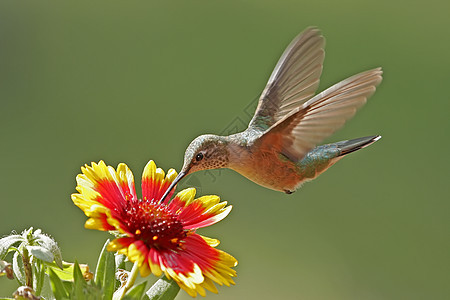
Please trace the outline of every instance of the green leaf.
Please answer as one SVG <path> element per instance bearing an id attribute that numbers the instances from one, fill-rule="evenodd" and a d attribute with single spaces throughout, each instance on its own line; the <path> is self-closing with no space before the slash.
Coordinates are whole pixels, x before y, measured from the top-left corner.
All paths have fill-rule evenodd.
<path id="1" fill-rule="evenodd" d="M 40 277 L 38 281 L 38 283 L 36 287 L 36 293 L 37 291 L 38 295 L 41 295 L 42 290 L 44 286 L 44 284 L 46 280 L 46 274 L 45 272 L 47 268 L 46 267 L 44 264 L 40 264 L 40 271 L 39 273 Z"/>
<path id="2" fill-rule="evenodd" d="M 76 299 L 85 299 L 85 297 L 83 291 L 84 287 L 86 284 L 85 280 L 83 276 L 77 261 L 75 260 L 73 277 L 74 275 L 74 283 L 72 293 L 73 298 Z"/>
<path id="3" fill-rule="evenodd" d="M 57 244 L 55 240 L 49 236 L 40 232 L 36 231 L 35 234 L 37 241 L 39 245 L 45 248 L 52 253 L 55 262 L 62 270 L 63 268 L 62 259 L 62 255 L 60 249 Z"/>
<path id="4" fill-rule="evenodd" d="M 104 295 L 104 299 L 111 299 L 114 292 L 115 286 L 115 277 L 116 267 L 114 254 L 106 250 L 110 240 L 107 240 L 104 245 L 100 254 L 96 269 L 95 280 L 96 285 L 102 288 Z"/>
<path id="5" fill-rule="evenodd" d="M 32 255 L 36 258 L 49 263 L 53 262 L 54 258 L 53 254 L 47 249 L 41 246 L 26 246 L 27 249 L 31 255 Z"/>
<path id="6" fill-rule="evenodd" d="M 168 279 L 164 276 L 158 280 L 146 293 L 150 300 L 173 300 L 177 295 L 180 289 L 180 288 L 176 282 Z"/>
<path id="7" fill-rule="evenodd" d="M 74 263 L 63 262 L 62 265 L 63 265 L 63 269 L 62 270 L 57 266 L 53 264 L 46 264 L 46 265 L 48 269 L 52 269 L 58 276 L 62 281 L 74 281 L 74 276 L 73 278 L 74 270 Z M 89 266 L 85 264 L 84 264 L 79 265 L 83 275 L 90 271 L 89 270 Z"/>
<path id="8" fill-rule="evenodd" d="M 23 263 L 21 254 L 19 252 L 15 252 L 13 256 L 13 270 L 16 278 L 20 285 L 25 285 L 26 283 L 25 273 Z"/>
<path id="9" fill-rule="evenodd" d="M 70 291 L 72 291 L 74 286 L 73 282 L 66 281 L 62 281 L 63 285 L 67 292 L 68 290 L 69 294 L 69 299 L 70 297 Z M 55 271 L 54 269 L 53 271 Z"/>
<path id="10" fill-rule="evenodd" d="M 29 241 L 33 239 L 32 230 L 33 232 L 33 227 L 28 228 L 30 229 L 25 230 L 22 232 L 22 236 L 25 240 Z"/>
<path id="11" fill-rule="evenodd" d="M 7 254 L 10 247 L 19 242 L 23 242 L 25 240 L 19 235 L 10 235 L 0 239 L 0 260 L 3 260 Z"/>
<path id="12" fill-rule="evenodd" d="M 69 298 L 69 294 L 60 278 L 58 276 L 53 270 L 54 269 L 49 269 L 49 276 L 51 284 L 52 291 L 56 299 L 62 299 Z"/>
<path id="13" fill-rule="evenodd" d="M 100 287 L 103 287 L 104 283 L 104 277 L 106 261 L 107 252 L 106 248 L 109 243 L 109 238 L 105 243 L 102 249 L 97 263 L 94 280 L 95 284 Z"/>
<path id="14" fill-rule="evenodd" d="M 145 281 L 141 283 L 141 284 L 133 286 L 125 295 L 123 299 L 126 300 L 139 300 L 143 297 L 147 283 L 146 281 Z"/>
<path id="15" fill-rule="evenodd" d="M 110 252 L 108 252 L 106 259 L 105 271 L 104 276 L 104 283 L 103 290 L 105 297 L 105 299 L 111 299 L 115 289 L 115 281 L 116 283 L 115 274 L 116 270 L 115 263 L 114 253 Z"/>
<path id="16" fill-rule="evenodd" d="M 32 264 L 33 284 L 33 285 L 36 295 L 41 295 L 41 294 L 45 279 L 45 267 L 43 263 L 41 261 L 37 260 Z"/>

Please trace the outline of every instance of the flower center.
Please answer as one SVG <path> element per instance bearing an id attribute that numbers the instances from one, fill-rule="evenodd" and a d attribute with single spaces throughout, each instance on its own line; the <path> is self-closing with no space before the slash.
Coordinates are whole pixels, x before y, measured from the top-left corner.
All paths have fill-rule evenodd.
<path id="1" fill-rule="evenodd" d="M 147 246 L 156 248 L 157 249 L 173 249 L 181 246 L 182 239 L 186 237 L 187 233 L 182 224 L 178 219 L 176 215 L 169 211 L 168 207 L 164 204 L 160 204 L 159 201 L 139 200 L 135 201 L 127 201 L 123 219 L 128 228 L 130 233 L 134 233 L 134 237 L 143 241 Z"/>

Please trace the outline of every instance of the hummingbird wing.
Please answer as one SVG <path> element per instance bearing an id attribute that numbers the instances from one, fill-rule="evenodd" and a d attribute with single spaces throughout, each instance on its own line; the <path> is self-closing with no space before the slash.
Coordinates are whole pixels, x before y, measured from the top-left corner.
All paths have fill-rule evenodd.
<path id="1" fill-rule="evenodd" d="M 381 68 L 377 68 L 353 76 L 342 81 L 325 90 L 292 111 L 283 118 L 270 127 L 259 139 L 261 147 L 270 150 L 275 150 L 284 155 L 292 161 L 296 162 L 303 158 L 306 154 L 319 143 L 338 129 L 349 119 L 353 116 L 360 107 L 366 103 L 367 98 L 371 96 L 375 91 L 377 86 L 382 80 L 382 72 Z"/>
<path id="2" fill-rule="evenodd" d="M 318 87 L 324 58 L 324 49 L 325 41 L 320 31 L 316 28 L 310 27 L 301 33 L 291 42 L 282 55 L 270 77 L 266 86 L 260 97 L 258 105 L 254 116 L 250 122 L 249 127 L 264 131 L 281 119 L 290 111 L 298 107 L 313 96 Z"/>

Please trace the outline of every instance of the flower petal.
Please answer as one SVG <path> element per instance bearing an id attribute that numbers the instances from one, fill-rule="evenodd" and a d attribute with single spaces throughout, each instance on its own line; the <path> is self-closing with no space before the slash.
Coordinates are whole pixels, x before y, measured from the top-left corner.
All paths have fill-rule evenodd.
<path id="1" fill-rule="evenodd" d="M 116 251 L 126 248 L 124 249 L 128 249 L 129 245 L 134 242 L 134 239 L 129 237 L 123 237 L 125 238 L 121 238 L 115 239 L 108 244 L 107 249 L 109 251 Z"/>
<path id="2" fill-rule="evenodd" d="M 106 215 L 102 215 L 96 218 L 89 218 L 85 223 L 85 228 L 90 229 L 94 229 L 102 231 L 106 231 L 113 230 L 116 228 L 108 224 L 107 217 Z"/>
<path id="3" fill-rule="evenodd" d="M 183 205 L 184 206 L 186 206 L 190 204 L 194 199 L 196 193 L 196 189 L 194 188 L 188 188 L 181 191 L 176 195 L 176 199 L 178 199 Z"/>
<path id="4" fill-rule="evenodd" d="M 199 235 L 205 240 L 205 241 L 209 246 L 214 247 L 218 246 L 220 243 L 221 242 L 217 239 L 215 239 Z"/>
<path id="5" fill-rule="evenodd" d="M 159 200 L 172 182 L 177 177 L 177 173 L 174 169 L 170 169 L 167 173 L 167 176 L 161 168 L 157 168 L 153 160 L 150 160 L 145 167 L 142 176 L 142 191 L 144 200 Z M 169 200 L 173 194 L 172 190 L 168 196 Z"/>
<path id="6" fill-rule="evenodd" d="M 82 210 L 88 203 L 97 202 L 111 210 L 114 210 L 123 207 L 125 201 L 132 199 L 136 199 L 136 195 L 134 187 L 134 181 L 132 173 L 125 164 L 119 164 L 117 173 L 112 167 L 108 166 L 101 160 L 98 164 L 94 163 L 90 166 L 86 165 L 81 168 L 83 174 L 79 174 L 77 177 L 77 189 L 79 193 L 72 196 L 72 199 L 76 198 L 80 204 L 83 198 L 85 202 L 85 206 L 79 206 Z"/>
<path id="7" fill-rule="evenodd" d="M 148 261 L 144 261 L 144 264 L 143 262 L 139 269 L 140 273 L 141 278 L 142 277 L 145 277 L 151 274 L 152 273 L 150 267 L 148 263 Z"/>
<path id="8" fill-rule="evenodd" d="M 148 262 L 151 270 L 154 275 L 159 277 L 160 276 L 162 275 L 162 271 L 160 267 L 160 256 L 157 250 L 153 248 L 151 248 L 148 255 Z"/>
<path id="9" fill-rule="evenodd" d="M 212 292 L 217 294 L 218 292 L 217 288 L 214 284 L 214 283 L 211 278 L 207 277 L 205 277 L 205 279 L 203 283 L 202 284 L 203 287 Z"/>
<path id="10" fill-rule="evenodd" d="M 117 168 L 117 173 L 118 181 L 124 193 L 128 199 L 127 200 L 133 199 L 137 199 L 134 183 L 134 178 L 133 174 L 126 164 L 122 163 L 120 163 Z"/>
<path id="11" fill-rule="evenodd" d="M 173 213 L 178 214 L 194 200 L 196 192 L 196 188 L 188 188 L 179 192 L 175 197 L 169 204 L 169 208 Z"/>
<path id="12" fill-rule="evenodd" d="M 148 263 L 148 259 L 147 259 L 149 251 L 146 244 L 142 241 L 141 240 L 137 240 L 130 244 L 128 248 L 128 251 L 127 255 L 129 260 L 134 263 L 137 263 L 139 268 L 140 273 L 142 277 L 148 276 L 151 272 L 151 270 Z"/>
<path id="13" fill-rule="evenodd" d="M 205 227 L 217 223 L 228 215 L 232 208 L 232 205 L 226 207 L 227 203 L 226 201 L 220 202 L 220 198 L 215 195 L 204 196 L 193 200 L 195 189 L 187 189 L 178 193 L 169 205 L 169 209 L 174 213 L 178 214 L 179 218 L 182 222 L 185 229 L 195 229 Z"/>
<path id="14" fill-rule="evenodd" d="M 149 255 L 149 263 L 154 274 L 154 265 L 158 265 L 168 278 L 175 280 L 181 288 L 187 291 L 189 295 L 194 296 L 198 294 L 203 295 L 205 294 L 204 288 L 217 293 L 217 290 L 213 283 L 213 281 L 221 285 L 229 285 L 234 283 L 231 277 L 237 274 L 231 267 L 237 266 L 237 261 L 230 255 L 224 252 L 211 247 L 205 240 L 214 240 L 195 234 L 190 234 L 184 241 L 182 249 L 174 251 L 159 251 L 151 248 Z M 159 271 L 156 275 L 160 275 Z"/>

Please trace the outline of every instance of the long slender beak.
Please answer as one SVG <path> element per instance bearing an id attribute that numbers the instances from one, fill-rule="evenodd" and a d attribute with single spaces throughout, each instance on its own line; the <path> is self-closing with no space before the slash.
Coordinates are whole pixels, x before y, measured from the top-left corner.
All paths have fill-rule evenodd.
<path id="1" fill-rule="evenodd" d="M 165 199 L 170 192 L 183 177 L 185 177 L 186 173 L 186 172 L 181 171 L 177 176 L 175 179 L 168 188 L 165 192 L 161 198 L 160 202 L 162 203 L 166 200 Z"/>

